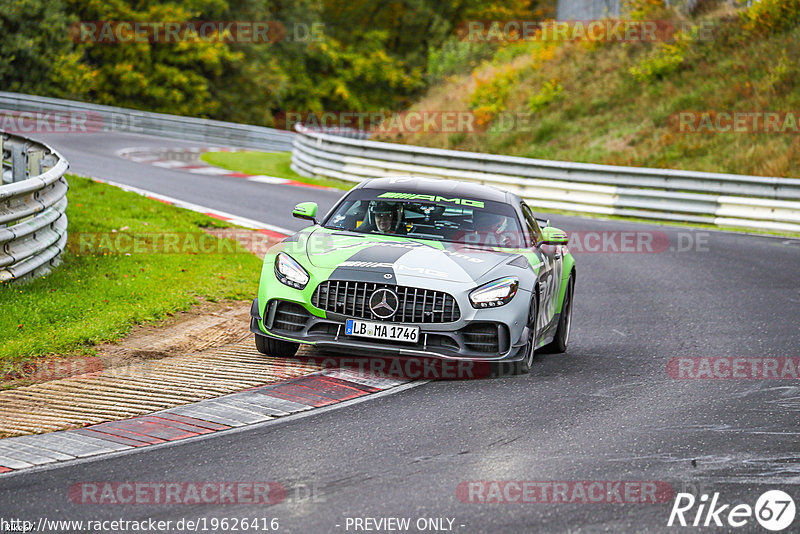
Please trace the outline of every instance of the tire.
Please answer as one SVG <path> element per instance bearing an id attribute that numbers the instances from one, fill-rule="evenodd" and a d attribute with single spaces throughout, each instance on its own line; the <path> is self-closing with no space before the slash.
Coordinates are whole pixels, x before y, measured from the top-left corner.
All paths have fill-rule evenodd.
<path id="1" fill-rule="evenodd" d="M 543 347 L 542 351 L 549 353 L 564 353 L 567 349 L 570 334 L 574 287 L 574 276 L 570 274 L 562 306 L 562 311 L 559 320 L 556 333 L 552 342 Z"/>
<path id="2" fill-rule="evenodd" d="M 532 366 L 535 355 L 535 327 L 538 308 L 538 292 L 537 292 L 531 302 L 531 306 L 529 312 L 528 325 L 529 333 L 528 342 L 524 349 L 525 353 L 525 357 L 520 361 L 517 364 L 514 370 L 516 374 L 528 374 Z"/>
<path id="3" fill-rule="evenodd" d="M 258 351 L 265 355 L 279 357 L 294 357 L 299 347 L 298 343 L 283 341 L 269 337 L 256 334 L 255 337 L 255 344 Z"/>

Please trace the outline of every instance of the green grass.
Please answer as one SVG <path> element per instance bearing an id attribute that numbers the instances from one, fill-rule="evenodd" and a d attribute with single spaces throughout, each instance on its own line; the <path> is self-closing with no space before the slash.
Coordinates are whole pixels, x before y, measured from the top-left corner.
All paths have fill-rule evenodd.
<path id="1" fill-rule="evenodd" d="M 253 175 L 265 175 L 288 179 L 300 182 L 347 190 L 351 189 L 355 184 L 350 182 L 324 178 L 308 178 L 297 174 L 290 168 L 291 162 L 291 152 L 274 152 L 240 151 L 238 152 L 207 152 L 201 155 L 202 160 L 212 165 L 235 171 Z"/>
<path id="2" fill-rule="evenodd" d="M 113 237 L 127 233 L 161 235 L 175 233 L 181 235 L 204 236 L 203 228 L 232 226 L 202 214 L 178 208 L 84 178 L 69 175 L 68 214 L 70 236 L 62 264 L 49 275 L 21 285 L 0 285 L 0 363 L 19 362 L 46 355 L 92 354 L 94 345 L 102 342 L 118 340 L 137 324 L 158 321 L 175 312 L 188 309 L 199 300 L 250 299 L 256 294 L 261 267 L 261 259 L 236 247 L 231 241 L 207 237 L 205 242 L 229 249 L 230 253 L 161 253 L 157 252 L 124 254 L 80 253 L 80 235 L 100 233 Z"/>

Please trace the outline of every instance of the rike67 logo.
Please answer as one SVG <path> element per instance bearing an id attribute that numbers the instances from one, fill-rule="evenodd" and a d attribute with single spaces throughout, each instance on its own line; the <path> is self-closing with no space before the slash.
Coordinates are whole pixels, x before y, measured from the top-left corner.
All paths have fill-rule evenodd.
<path id="1" fill-rule="evenodd" d="M 780 531 L 786 529 L 793 523 L 796 513 L 795 504 L 791 496 L 780 490 L 769 490 L 762 494 L 757 500 L 754 507 L 743 503 L 735 505 L 720 502 L 720 494 L 715 491 L 709 503 L 709 496 L 703 493 L 698 500 L 690 493 L 677 493 L 668 521 L 666 526 L 699 526 L 706 527 L 713 526 L 722 527 L 726 522 L 728 527 L 740 527 L 751 524 L 753 517 L 764 528 L 771 531 Z"/>

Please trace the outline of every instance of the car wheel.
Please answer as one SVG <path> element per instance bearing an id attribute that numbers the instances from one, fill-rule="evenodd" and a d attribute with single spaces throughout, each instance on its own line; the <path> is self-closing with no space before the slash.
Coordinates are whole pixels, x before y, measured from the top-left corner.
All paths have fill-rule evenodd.
<path id="1" fill-rule="evenodd" d="M 555 336 L 552 342 L 543 348 L 543 352 L 552 353 L 564 353 L 567 349 L 571 326 L 574 286 L 574 276 L 570 275 L 565 293 L 561 314 Z"/>
<path id="2" fill-rule="evenodd" d="M 535 329 L 538 306 L 538 294 L 532 299 L 529 313 L 528 326 L 529 332 L 527 345 L 523 350 L 525 351 L 525 355 L 523 359 L 519 361 L 516 370 L 516 374 L 525 374 L 529 373 L 532 366 L 535 355 Z"/>
<path id="3" fill-rule="evenodd" d="M 299 347 L 299 343 L 287 342 L 256 334 L 255 337 L 255 343 L 257 350 L 261 353 L 269 356 L 286 357 L 294 357 Z"/>

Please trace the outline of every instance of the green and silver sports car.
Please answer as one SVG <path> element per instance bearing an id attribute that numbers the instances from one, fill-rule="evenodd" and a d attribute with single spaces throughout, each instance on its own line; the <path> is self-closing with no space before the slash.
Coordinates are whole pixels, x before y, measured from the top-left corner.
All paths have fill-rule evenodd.
<path id="1" fill-rule="evenodd" d="M 538 219 L 519 196 L 492 187 L 455 181 L 403 177 L 372 179 L 353 188 L 319 221 L 316 203 L 297 204 L 293 215 L 314 223 L 269 249 L 265 255 L 258 294 L 251 307 L 251 327 L 259 352 L 274 356 L 293 356 L 301 343 L 363 355 L 429 357 L 487 362 L 516 362 L 515 369 L 527 373 L 533 361 L 534 350 L 565 352 L 569 337 L 575 276 L 574 260 L 567 248 L 567 234 Z"/>

